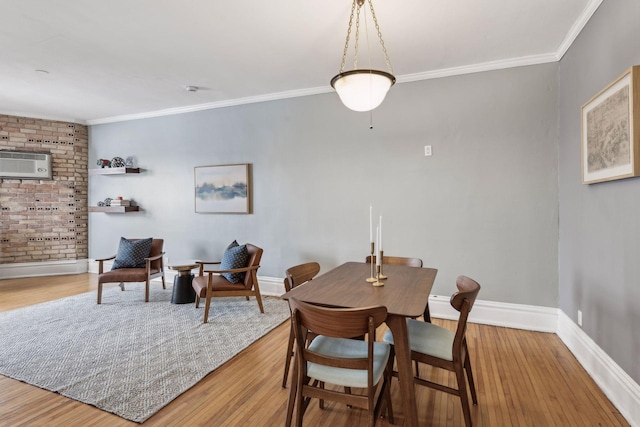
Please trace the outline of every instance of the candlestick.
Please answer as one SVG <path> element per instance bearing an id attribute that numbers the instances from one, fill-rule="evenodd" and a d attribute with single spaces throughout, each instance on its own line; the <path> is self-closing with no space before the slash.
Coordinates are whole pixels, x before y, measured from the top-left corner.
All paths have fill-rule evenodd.
<path id="1" fill-rule="evenodd" d="M 372 239 L 370 243 L 370 247 L 371 253 L 370 251 L 371 263 L 370 261 L 371 267 L 371 276 L 365 280 L 368 281 L 366 282 L 373 283 L 377 281 L 377 280 L 374 275 L 374 265 L 373 260 L 375 252 L 375 244 Z"/>
<path id="2" fill-rule="evenodd" d="M 379 279 L 381 266 L 377 264 L 376 269 L 377 269 L 376 280 L 372 285 L 376 287 L 384 286 L 384 282 L 381 282 L 380 279 Z"/>
<path id="3" fill-rule="evenodd" d="M 383 280 L 387 279 L 387 276 L 383 274 L 383 267 L 384 263 L 382 262 L 380 265 L 380 269 L 379 274 L 378 276 L 379 280 Z M 384 260 L 384 252 L 381 250 L 379 250 L 379 259 Z"/>

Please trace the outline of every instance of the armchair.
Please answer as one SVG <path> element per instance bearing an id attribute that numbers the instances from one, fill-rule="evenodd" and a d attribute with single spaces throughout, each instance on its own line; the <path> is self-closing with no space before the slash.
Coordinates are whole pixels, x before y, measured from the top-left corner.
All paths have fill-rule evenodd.
<path id="1" fill-rule="evenodd" d="M 163 239 L 157 239 L 153 238 L 151 242 L 151 246 L 148 257 L 144 257 L 144 267 L 140 268 L 120 268 L 104 272 L 104 262 L 110 260 L 115 259 L 117 254 L 107 258 L 97 259 L 98 265 L 98 285 L 97 304 L 101 304 L 103 283 L 120 283 L 121 290 L 124 291 L 124 282 L 145 282 L 145 302 L 149 301 L 150 280 L 161 276 L 163 289 L 166 289 L 164 274 L 163 255 Z M 125 239 L 131 242 L 135 242 L 141 239 Z"/>
<path id="2" fill-rule="evenodd" d="M 207 324 L 211 298 L 216 297 L 243 296 L 248 300 L 250 296 L 255 296 L 262 314 L 264 311 L 257 277 L 257 271 L 260 266 L 259 264 L 264 250 L 247 242 L 246 247 L 249 257 L 246 267 L 214 270 L 205 268 L 206 265 L 217 264 L 221 264 L 223 261 L 196 261 L 199 266 L 199 271 L 198 276 L 194 277 L 192 285 L 196 293 L 196 298 L 195 307 L 199 308 L 200 298 L 206 298 L 203 324 Z M 221 275 L 227 273 L 244 275 L 244 278 L 236 283 L 229 280 L 223 275 Z"/>

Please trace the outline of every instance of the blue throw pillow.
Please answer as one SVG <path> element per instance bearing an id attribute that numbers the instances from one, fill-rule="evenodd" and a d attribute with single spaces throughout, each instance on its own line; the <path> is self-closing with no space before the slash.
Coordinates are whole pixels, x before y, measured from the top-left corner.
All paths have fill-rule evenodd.
<path id="1" fill-rule="evenodd" d="M 249 254 L 246 245 L 240 245 L 227 248 L 222 258 L 221 265 L 221 270 L 225 270 L 248 267 L 247 266 L 249 259 Z M 232 283 L 240 283 L 244 281 L 246 272 L 242 272 L 240 273 L 221 273 L 222 276 Z"/>
<path id="2" fill-rule="evenodd" d="M 152 238 L 141 239 L 134 241 L 121 237 L 121 238 L 116 258 L 112 266 L 112 270 L 123 268 L 145 268 L 145 258 L 149 257 L 152 243 Z"/>

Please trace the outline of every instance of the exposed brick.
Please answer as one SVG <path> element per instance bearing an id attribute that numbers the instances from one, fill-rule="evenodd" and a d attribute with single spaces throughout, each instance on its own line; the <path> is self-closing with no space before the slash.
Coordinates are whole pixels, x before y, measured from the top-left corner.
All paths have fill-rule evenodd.
<path id="1" fill-rule="evenodd" d="M 0 149 L 9 150 L 43 151 L 52 153 L 54 181 L 0 179 L 0 219 L 3 231 L 0 242 L 0 263 L 4 264 L 55 260 L 84 259 L 88 257 L 88 220 L 87 209 L 88 177 L 87 165 L 88 157 L 88 127 L 79 124 L 47 120 L 0 115 Z"/>

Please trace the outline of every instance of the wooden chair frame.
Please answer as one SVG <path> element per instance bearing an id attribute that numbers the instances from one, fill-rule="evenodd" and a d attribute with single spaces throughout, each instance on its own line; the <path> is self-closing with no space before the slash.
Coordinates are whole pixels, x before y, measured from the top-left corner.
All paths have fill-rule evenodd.
<path id="1" fill-rule="evenodd" d="M 196 261 L 199 266 L 199 272 L 198 276 L 194 278 L 192 283 L 196 294 L 195 307 L 199 309 L 200 297 L 201 299 L 200 288 L 204 289 L 202 281 L 206 276 L 206 296 L 205 307 L 203 323 L 208 323 L 208 318 L 211 301 L 211 298 L 218 297 L 245 296 L 248 301 L 250 296 L 255 296 L 261 313 L 264 313 L 264 310 L 257 277 L 257 271 L 260 267 L 260 262 L 263 250 L 256 246 L 248 243 L 246 244 L 250 257 L 248 266 L 243 268 L 223 270 L 206 269 L 205 266 L 211 264 L 221 264 L 221 261 Z M 233 284 L 220 275 L 222 273 L 245 273 L 245 279 L 240 284 Z"/>
<path id="2" fill-rule="evenodd" d="M 291 267 L 285 271 L 286 276 L 284 280 L 285 291 L 288 292 L 292 289 L 313 279 L 320 271 L 320 265 L 316 262 L 308 262 Z M 294 355 L 293 349 L 295 340 L 295 334 L 293 322 L 290 322 L 290 331 L 284 368 L 282 387 L 285 388 L 288 379 L 288 375 L 292 359 Z M 307 338 L 312 339 L 312 337 Z"/>
<path id="3" fill-rule="evenodd" d="M 103 283 L 119 283 L 122 291 L 125 291 L 124 283 L 129 282 L 145 282 L 145 302 L 149 302 L 150 286 L 150 280 L 161 276 L 163 289 L 166 289 L 163 258 L 165 253 L 162 251 L 163 245 L 163 239 L 152 239 L 152 250 L 153 255 L 145 258 L 145 268 L 125 268 L 104 272 L 104 262 L 109 260 L 116 259 L 116 254 L 107 258 L 97 259 L 98 265 L 98 281 L 97 304 L 101 304 Z M 158 250 L 159 247 L 159 253 L 154 253 L 154 249 Z M 135 241 L 140 239 L 129 239 L 128 240 Z"/>
<path id="4" fill-rule="evenodd" d="M 390 422 L 394 423 L 389 386 L 391 375 L 388 363 L 383 376 L 377 384 L 373 384 L 373 359 L 375 335 L 376 328 L 387 319 L 387 309 L 382 306 L 351 309 L 328 308 L 302 302 L 293 298 L 289 300 L 292 311 L 296 342 L 296 360 L 294 373 L 295 389 L 296 426 L 301 427 L 304 414 L 312 398 L 320 399 L 320 407 L 323 408 L 325 399 L 368 410 L 369 427 L 374 427 L 377 419 L 380 415 L 386 413 Z M 324 384 L 307 376 L 307 362 L 341 368 L 367 370 L 368 374 L 366 395 L 352 394 L 350 387 L 346 387 L 344 392 L 324 389 Z M 309 331 L 319 335 L 335 338 L 349 338 L 367 335 L 368 358 L 344 358 L 327 356 L 310 350 L 307 337 Z M 291 426 L 293 406 L 290 398 L 285 426 Z"/>

